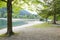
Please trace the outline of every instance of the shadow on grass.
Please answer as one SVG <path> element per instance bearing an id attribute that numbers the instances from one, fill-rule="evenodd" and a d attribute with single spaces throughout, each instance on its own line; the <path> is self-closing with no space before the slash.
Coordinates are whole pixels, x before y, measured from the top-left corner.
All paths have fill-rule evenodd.
<path id="1" fill-rule="evenodd" d="M 9 37 L 20 34 L 18 33 L 14 33 L 13 35 L 9 36 L 5 33 L 6 34 L 1 34 L 0 37 L 1 38 Z"/>

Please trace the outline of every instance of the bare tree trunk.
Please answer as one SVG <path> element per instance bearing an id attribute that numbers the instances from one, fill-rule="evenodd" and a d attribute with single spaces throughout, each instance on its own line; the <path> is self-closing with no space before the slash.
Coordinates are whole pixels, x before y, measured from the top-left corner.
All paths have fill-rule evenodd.
<path id="1" fill-rule="evenodd" d="M 54 24 L 56 24 L 56 14 L 54 14 L 53 23 Z"/>
<path id="2" fill-rule="evenodd" d="M 10 36 L 13 34 L 12 27 L 12 0 L 7 0 L 7 35 Z"/>

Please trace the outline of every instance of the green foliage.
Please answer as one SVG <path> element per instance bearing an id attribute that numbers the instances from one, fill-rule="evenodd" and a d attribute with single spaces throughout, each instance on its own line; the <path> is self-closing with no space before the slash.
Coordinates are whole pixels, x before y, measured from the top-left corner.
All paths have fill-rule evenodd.
<path id="1" fill-rule="evenodd" d="M 42 13 L 38 14 L 44 18 L 48 17 L 48 10 L 41 10 L 41 12 Z"/>
<path id="2" fill-rule="evenodd" d="M 0 1 L 0 8 L 5 7 L 6 7 L 6 2 Z"/>
<path id="3" fill-rule="evenodd" d="M 52 0 L 53 1 L 47 0 L 43 0 L 44 2 L 39 1 L 41 0 L 13 0 L 12 4 L 13 10 L 13 15 L 16 15 L 14 17 L 19 14 L 18 11 L 20 11 L 22 9 L 26 9 L 26 8 L 32 11 L 37 11 L 38 10 L 39 11 L 39 15 L 44 18 L 51 16 L 55 13 L 54 12 L 58 15 L 60 14 L 59 10 L 60 12 L 60 0 L 54 0 L 56 1 Z M 0 7 L 6 7 L 6 2 L 3 2 L 6 0 L 0 0 Z M 38 5 L 42 5 L 44 8 L 41 10 L 39 10 L 40 8 L 39 9 Z M 27 7 L 24 6 L 28 5 L 27 6 Z M 38 9 L 37 10 L 37 8 L 38 8 Z M 26 17 L 26 16 L 25 15 L 25 17 Z"/>
<path id="4" fill-rule="evenodd" d="M 51 0 L 53 1 L 48 0 L 44 0 L 45 3 L 43 5 L 44 9 L 39 11 L 41 11 L 39 14 L 41 17 L 46 18 L 53 16 L 54 14 L 59 15 L 60 13 L 60 0 Z"/>
<path id="5" fill-rule="evenodd" d="M 57 15 L 57 20 L 59 20 L 60 22 L 60 14 L 58 17 Z"/>

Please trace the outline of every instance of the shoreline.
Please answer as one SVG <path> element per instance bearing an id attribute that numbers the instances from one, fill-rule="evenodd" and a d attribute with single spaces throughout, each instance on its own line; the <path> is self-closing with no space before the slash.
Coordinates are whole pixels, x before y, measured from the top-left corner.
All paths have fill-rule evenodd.
<path id="1" fill-rule="evenodd" d="M 33 21 L 35 22 L 31 22 L 29 23 L 24 25 L 18 26 L 13 27 L 13 32 L 17 32 L 22 29 L 26 27 L 27 27 L 38 24 L 44 23 L 45 22 L 37 21 Z M 0 31 L 0 35 L 6 33 L 7 32 L 7 28 L 2 29 Z"/>

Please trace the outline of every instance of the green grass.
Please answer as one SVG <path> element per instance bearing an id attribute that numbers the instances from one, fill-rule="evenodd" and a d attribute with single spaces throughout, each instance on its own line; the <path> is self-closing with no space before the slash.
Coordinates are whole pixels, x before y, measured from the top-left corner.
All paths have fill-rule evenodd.
<path id="1" fill-rule="evenodd" d="M 47 28 L 52 27 L 59 28 L 60 26 L 55 24 L 49 23 L 44 23 L 40 24 L 37 24 L 30 27 L 37 28 Z"/>
<path id="2" fill-rule="evenodd" d="M 7 35 L 5 34 L 1 34 L 0 37 L 7 37 Z"/>
<path id="3" fill-rule="evenodd" d="M 1 34 L 0 37 L 11 37 L 5 33 L 6 34 Z M 14 33 L 13 35 L 12 33 L 12 37 L 14 35 L 18 35 L 18 33 Z"/>

